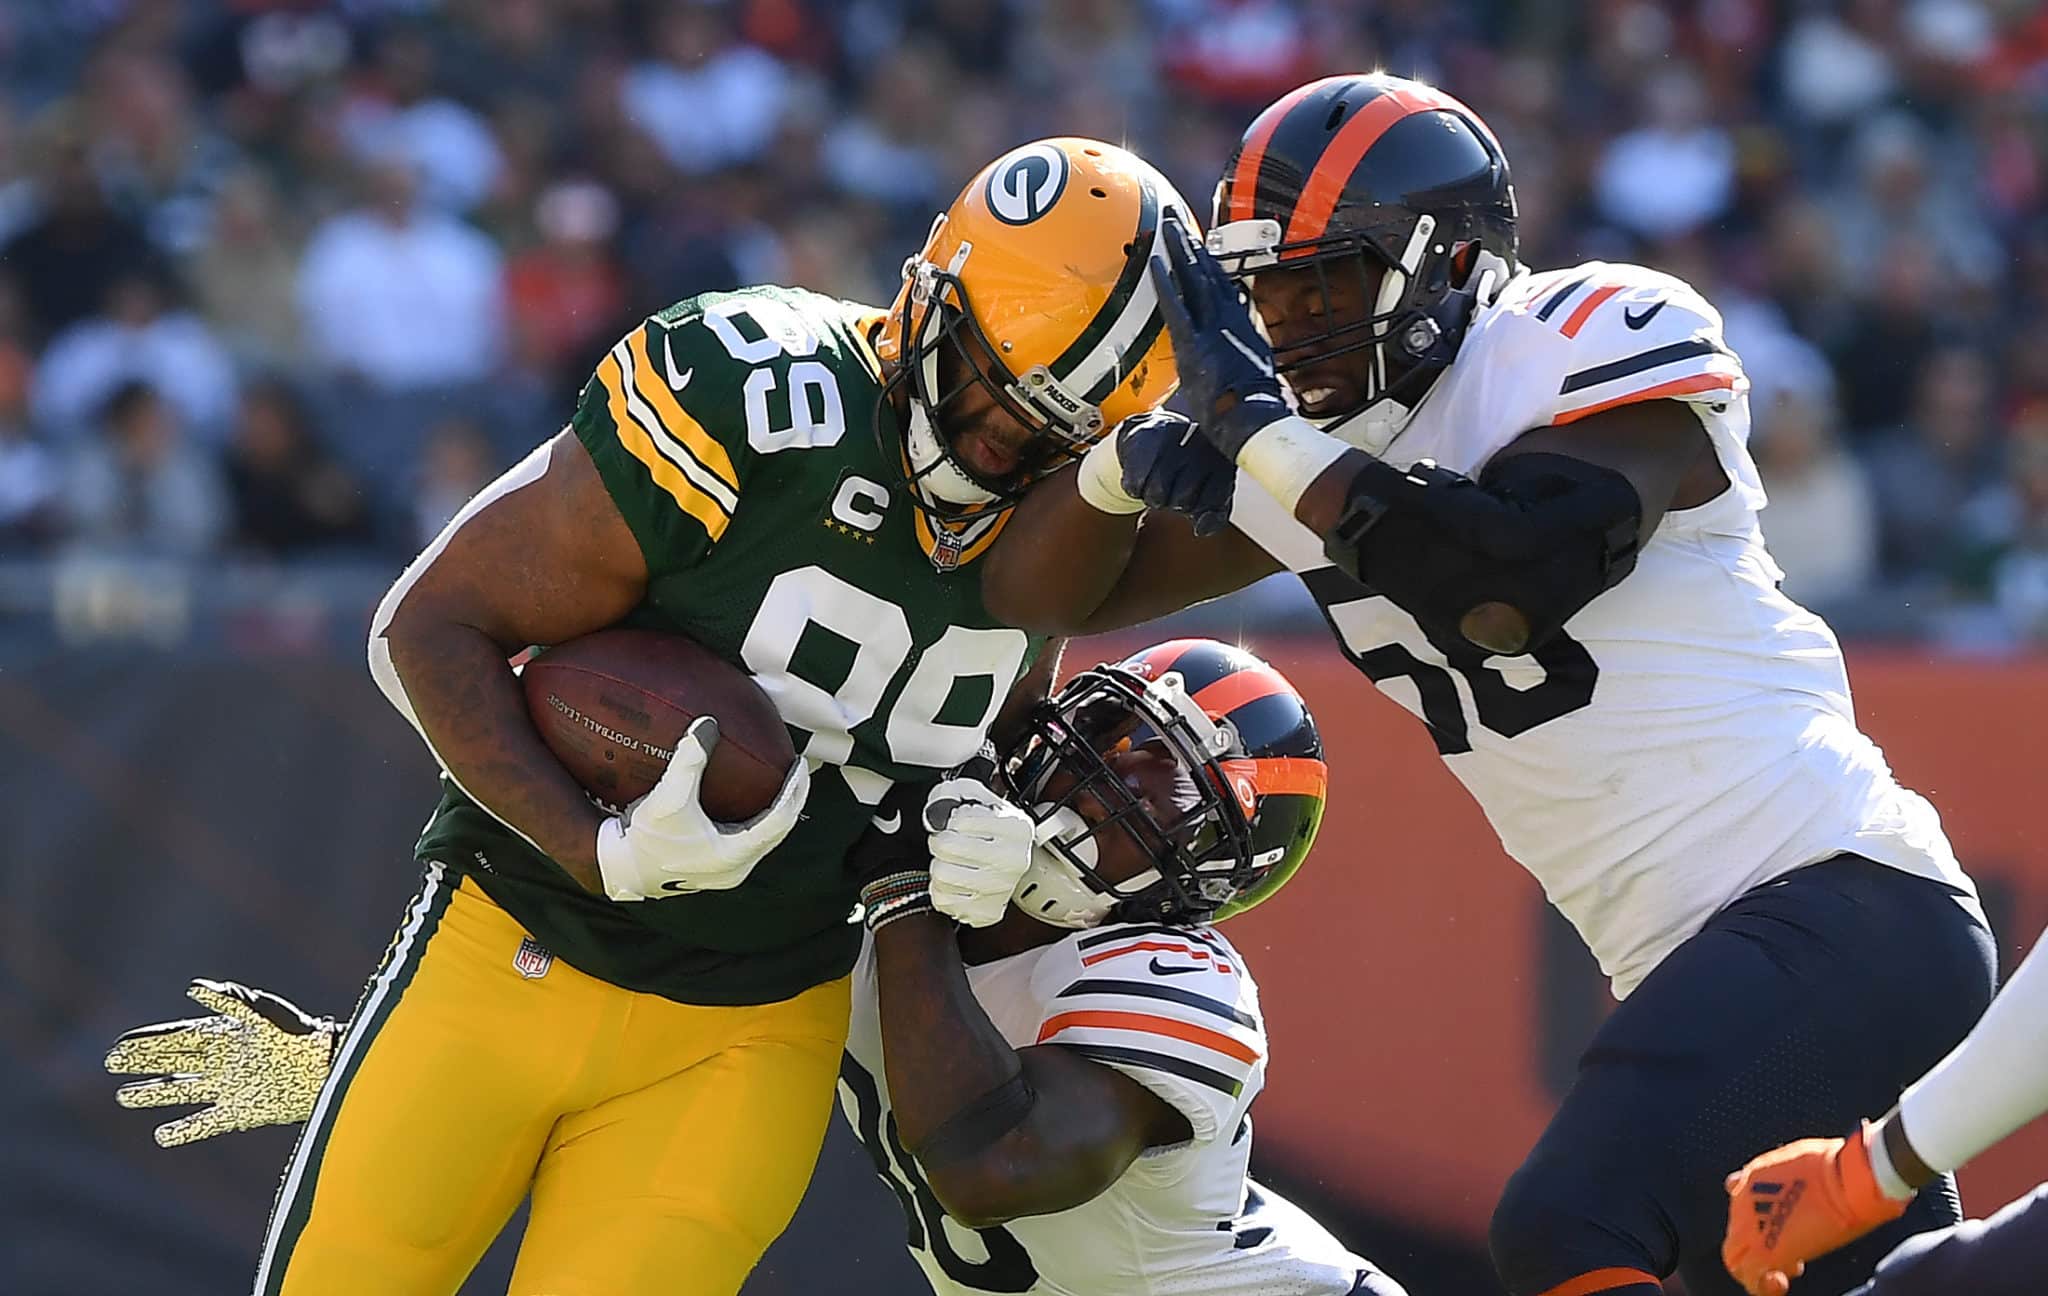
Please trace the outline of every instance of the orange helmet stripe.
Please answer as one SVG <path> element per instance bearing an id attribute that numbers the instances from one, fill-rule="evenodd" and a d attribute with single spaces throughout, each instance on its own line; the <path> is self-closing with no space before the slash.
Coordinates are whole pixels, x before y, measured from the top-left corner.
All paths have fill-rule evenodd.
<path id="1" fill-rule="evenodd" d="M 1365 154 L 1392 125 L 1413 113 L 1432 110 L 1458 110 L 1458 102 L 1427 89 L 1414 89 L 1385 89 L 1340 127 L 1314 165 L 1287 226 L 1283 242 L 1294 243 L 1321 238 L 1356 167 Z"/>
<path id="2" fill-rule="evenodd" d="M 1292 685 L 1272 667 L 1259 664 L 1230 672 L 1192 694 L 1191 699 L 1206 712 L 1214 716 L 1225 716 L 1241 706 L 1275 694 L 1293 692 Z"/>
<path id="3" fill-rule="evenodd" d="M 1144 651 L 1138 655 L 1138 660 L 1143 661 L 1155 675 L 1162 675 L 1171 670 L 1175 662 L 1188 651 L 1210 641 L 1190 638 L 1167 641 Z"/>
<path id="4" fill-rule="evenodd" d="M 1307 757 L 1230 758 L 1219 762 L 1223 774 L 1234 785 L 1238 778 L 1248 779 L 1257 795 L 1292 794 L 1322 797 L 1327 794 L 1328 773 L 1325 761 Z"/>
<path id="5" fill-rule="evenodd" d="M 1253 219 L 1256 181 L 1268 145 L 1279 125 L 1299 102 L 1320 87 L 1339 78 L 1328 77 L 1298 87 L 1270 106 L 1255 120 L 1247 135 L 1231 177 L 1229 220 Z"/>

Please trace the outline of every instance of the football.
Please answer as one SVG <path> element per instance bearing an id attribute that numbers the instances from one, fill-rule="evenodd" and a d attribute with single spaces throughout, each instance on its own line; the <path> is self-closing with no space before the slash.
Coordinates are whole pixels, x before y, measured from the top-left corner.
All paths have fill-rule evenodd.
<path id="1" fill-rule="evenodd" d="M 656 631 L 618 628 L 599 631 L 545 650 L 524 665 L 522 682 L 532 721 L 549 750 L 596 801 L 616 811 L 652 790 L 668 764 L 677 741 L 696 717 L 709 714 L 718 721 L 719 738 L 710 755 L 700 791 L 700 803 L 715 821 L 742 822 L 762 812 L 772 803 L 796 757 L 790 734 L 768 697 L 749 675 L 688 638 Z"/>

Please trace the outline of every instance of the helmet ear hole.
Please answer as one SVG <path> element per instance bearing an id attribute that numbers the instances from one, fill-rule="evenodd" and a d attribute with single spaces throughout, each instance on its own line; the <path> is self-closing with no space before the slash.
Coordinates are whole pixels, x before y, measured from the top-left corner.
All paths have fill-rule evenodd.
<path id="1" fill-rule="evenodd" d="M 1037 890 L 1015 896 L 1021 909 L 1057 926 L 1089 925 L 1110 916 L 1122 921 L 1203 922 L 1254 906 L 1284 883 L 1313 841 L 1328 791 L 1322 746 L 1306 704 L 1282 675 L 1244 650 L 1210 640 L 1190 639 L 1159 644 L 1121 662 L 1082 670 L 1033 712 L 1002 758 L 1010 789 L 1042 826 L 1059 818 L 1065 826 L 1040 842 L 1054 858 L 1038 859 Z M 1097 835 L 1124 834 L 1154 866 L 1111 882 L 1129 863 L 1127 856 L 1102 873 L 1073 854 Z M 1179 766 L 1165 771 L 1150 760 L 1121 766 L 1115 758 L 1138 748 Z"/>
<path id="2" fill-rule="evenodd" d="M 1464 287 L 1477 263 L 1479 246 L 1476 241 L 1467 241 L 1455 247 L 1449 260 L 1452 286 L 1459 288 Z"/>

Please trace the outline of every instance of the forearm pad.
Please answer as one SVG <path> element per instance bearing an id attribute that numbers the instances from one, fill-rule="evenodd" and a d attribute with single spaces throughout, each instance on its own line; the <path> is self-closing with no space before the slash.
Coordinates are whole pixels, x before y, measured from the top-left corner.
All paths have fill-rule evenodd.
<path id="1" fill-rule="evenodd" d="M 1352 483 L 1344 515 L 1325 543 L 1326 553 L 1338 567 L 1413 616 L 1430 634 L 1459 639 L 1461 619 L 1476 606 L 1497 601 L 1519 610 L 1531 626 L 1525 651 L 1536 650 L 1592 599 L 1622 580 L 1635 567 L 1642 510 L 1640 497 L 1625 476 L 1610 469 L 1561 454 L 1531 453 L 1495 460 L 1476 481 L 1423 460 L 1404 472 L 1375 459 Z"/>

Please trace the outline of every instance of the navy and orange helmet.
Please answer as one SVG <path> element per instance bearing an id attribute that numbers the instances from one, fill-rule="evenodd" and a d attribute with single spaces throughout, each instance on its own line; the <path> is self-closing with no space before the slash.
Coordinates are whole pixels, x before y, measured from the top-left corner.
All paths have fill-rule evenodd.
<path id="1" fill-rule="evenodd" d="M 1314 333 L 1292 334 L 1275 360 L 1283 374 L 1354 351 L 1372 350 L 1373 381 L 1360 410 L 1386 398 L 1413 407 L 1436 374 L 1453 359 L 1489 268 L 1496 289 L 1519 269 L 1515 201 L 1507 160 L 1496 137 L 1475 111 L 1436 87 L 1384 73 L 1331 76 L 1299 87 L 1264 109 L 1245 132 L 1216 187 L 1208 247 L 1233 274 L 1250 281 L 1264 268 L 1311 268 L 1326 278 L 1349 265 L 1367 271 L 1376 287 L 1371 318 Z M 1333 422 L 1359 411 L 1333 412 Z"/>
<path id="2" fill-rule="evenodd" d="M 1325 808 L 1328 777 L 1318 730 L 1304 700 L 1279 671 L 1247 651 L 1211 640 L 1183 638 L 1153 646 L 1123 660 L 1081 671 L 1035 711 L 1002 762 L 1012 795 L 1042 826 L 1038 855 L 1013 899 L 1019 908 L 1054 926 L 1087 927 L 1114 920 L 1184 924 L 1220 920 L 1259 904 L 1290 879 L 1313 843 Z M 1166 815 L 1140 798 L 1110 763 L 1118 752 L 1152 745 L 1184 767 L 1191 794 Z M 1115 884 L 1094 870 L 1093 839 L 1113 830 L 1132 833 L 1155 867 Z M 1096 814 L 1085 819 L 1074 806 L 1092 801 Z"/>

